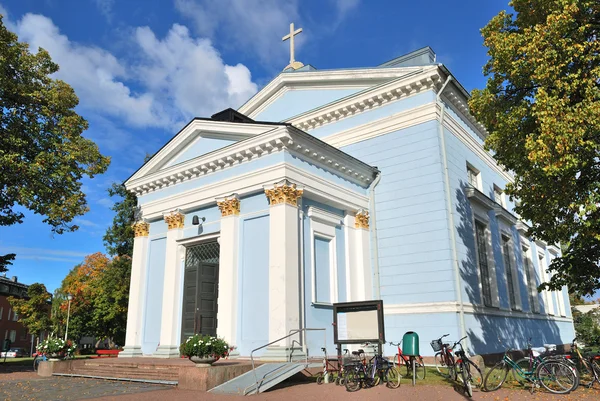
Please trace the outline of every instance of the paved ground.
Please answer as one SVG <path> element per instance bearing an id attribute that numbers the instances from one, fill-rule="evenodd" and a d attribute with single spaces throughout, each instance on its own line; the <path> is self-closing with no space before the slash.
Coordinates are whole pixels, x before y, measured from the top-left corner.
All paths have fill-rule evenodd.
<path id="1" fill-rule="evenodd" d="M 212 401 L 224 401 L 241 400 L 245 397 L 216 395 L 194 391 L 185 391 L 166 386 L 102 380 L 57 377 L 11 380 L 0 372 L 0 400 L 11 401 L 16 400 L 45 401 L 58 400 L 67 401 L 71 400 L 124 401 L 189 401 L 195 400 Z M 321 401 L 338 400 L 348 401 L 361 400 L 375 400 L 380 401 L 404 399 L 430 401 L 440 400 L 447 401 L 463 401 L 468 399 L 450 385 L 419 385 L 413 388 L 410 384 L 404 382 L 398 390 L 392 390 L 382 386 L 351 393 L 347 392 L 344 387 L 339 387 L 332 384 L 319 386 L 315 383 L 296 383 L 292 385 L 282 386 L 249 399 L 270 401 L 283 400 Z M 600 389 L 579 389 L 571 395 L 557 396 L 539 390 L 532 395 L 526 390 L 502 390 L 491 393 L 475 392 L 473 399 L 495 401 L 532 401 L 555 400 L 561 401 L 600 400 Z"/>

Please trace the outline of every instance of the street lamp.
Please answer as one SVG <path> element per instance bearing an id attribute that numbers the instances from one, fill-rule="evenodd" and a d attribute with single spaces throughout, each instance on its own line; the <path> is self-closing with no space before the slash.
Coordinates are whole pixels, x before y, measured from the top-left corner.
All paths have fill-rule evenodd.
<path id="1" fill-rule="evenodd" d="M 68 330 L 70 313 L 70 308 L 71 302 L 73 298 L 73 295 L 69 294 L 67 295 L 68 303 L 68 312 L 66 326 L 65 336 L 64 340 L 67 341 Z"/>

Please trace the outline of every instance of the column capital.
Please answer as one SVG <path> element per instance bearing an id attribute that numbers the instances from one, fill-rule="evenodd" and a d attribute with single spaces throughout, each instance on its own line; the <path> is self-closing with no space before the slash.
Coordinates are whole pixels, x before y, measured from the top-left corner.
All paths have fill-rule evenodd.
<path id="1" fill-rule="evenodd" d="M 134 231 L 134 237 L 147 237 L 149 234 L 149 225 L 150 224 L 145 221 L 141 220 L 136 222 L 132 225 L 132 227 Z"/>
<path id="2" fill-rule="evenodd" d="M 240 211 L 240 202 L 238 194 L 234 193 L 234 194 L 224 197 L 218 198 L 216 199 L 218 208 L 221 212 L 222 217 L 230 216 L 239 215 Z"/>
<path id="3" fill-rule="evenodd" d="M 168 226 L 168 230 L 175 229 L 179 229 L 184 227 L 184 215 L 180 209 L 177 209 L 169 212 L 163 213 L 163 217 Z"/>
<path id="4" fill-rule="evenodd" d="M 356 213 L 355 220 L 355 228 L 362 229 L 369 229 L 369 214 L 368 210 L 362 209 L 361 209 Z"/>
<path id="5" fill-rule="evenodd" d="M 298 186 L 294 183 L 291 183 L 289 180 L 285 179 L 272 185 L 263 187 L 267 197 L 271 206 L 286 203 L 293 206 L 297 206 L 298 199 L 302 196 L 303 192 L 303 188 Z"/>

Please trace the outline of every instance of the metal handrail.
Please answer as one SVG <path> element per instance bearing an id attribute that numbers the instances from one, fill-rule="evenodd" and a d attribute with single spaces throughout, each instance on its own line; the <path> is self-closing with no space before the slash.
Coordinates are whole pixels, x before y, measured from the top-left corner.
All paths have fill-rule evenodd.
<path id="1" fill-rule="evenodd" d="M 254 372 L 255 381 L 254 385 L 256 388 L 256 392 L 258 395 L 260 384 L 269 376 L 274 374 L 283 368 L 283 366 L 267 374 L 259 381 L 257 375 L 256 376 L 255 363 L 253 357 L 254 352 L 262 349 L 299 333 L 309 331 L 324 331 L 324 348 L 326 345 L 326 328 L 304 328 L 302 329 L 290 330 L 289 334 L 262 346 L 252 350 L 250 355 L 251 359 L 253 374 Z M 305 356 L 305 365 L 308 366 L 308 354 L 305 341 L 303 345 L 303 349 Z M 244 395 L 246 395 L 248 388 L 252 387 L 252 385 L 245 388 Z M 292 347 L 292 352 L 290 355 L 290 361 L 291 359 L 291 355 L 293 352 L 293 345 Z"/>

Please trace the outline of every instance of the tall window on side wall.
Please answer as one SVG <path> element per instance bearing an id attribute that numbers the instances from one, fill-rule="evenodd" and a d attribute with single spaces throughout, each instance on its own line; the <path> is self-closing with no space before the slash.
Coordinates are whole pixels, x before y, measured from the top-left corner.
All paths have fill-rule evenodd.
<path id="1" fill-rule="evenodd" d="M 476 189 L 481 190 L 480 179 L 480 172 L 472 166 L 469 164 L 467 164 L 467 178 L 469 185 Z"/>
<path id="2" fill-rule="evenodd" d="M 515 290 L 515 283 L 513 271 L 513 265 L 511 253 L 511 242 L 508 236 L 502 236 L 502 250 L 506 275 L 507 284 L 509 300 L 510 305 L 511 309 L 517 309 L 517 302 Z"/>
<path id="3" fill-rule="evenodd" d="M 545 253 L 540 253 L 538 254 L 540 273 L 543 282 L 549 282 L 549 276 L 547 272 L 548 267 L 546 261 Z M 555 310 L 554 303 L 552 295 L 549 291 L 544 289 L 542 292 L 544 301 L 546 305 L 546 313 L 551 315 L 555 315 Z"/>
<path id="4" fill-rule="evenodd" d="M 539 309 L 537 293 L 537 286 L 534 278 L 533 271 L 533 267 L 531 261 L 529 257 L 529 249 L 523 246 L 522 251 L 523 266 L 525 273 L 529 297 L 529 301 L 531 312 L 535 313 L 539 313 Z"/>
<path id="5" fill-rule="evenodd" d="M 492 301 L 491 281 L 490 272 L 490 268 L 488 264 L 488 253 L 486 237 L 486 229 L 484 224 L 476 220 L 475 223 L 477 255 L 478 255 L 478 264 L 481 280 L 482 296 L 484 305 L 489 307 L 493 306 Z"/>
<path id="6" fill-rule="evenodd" d="M 494 185 L 494 201 L 498 204 L 504 207 L 505 207 L 504 196 L 502 189 L 501 190 L 498 186 Z"/>

